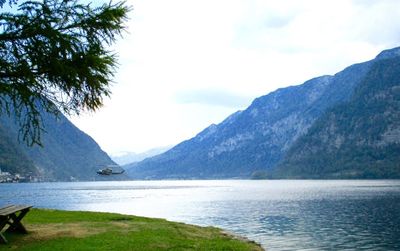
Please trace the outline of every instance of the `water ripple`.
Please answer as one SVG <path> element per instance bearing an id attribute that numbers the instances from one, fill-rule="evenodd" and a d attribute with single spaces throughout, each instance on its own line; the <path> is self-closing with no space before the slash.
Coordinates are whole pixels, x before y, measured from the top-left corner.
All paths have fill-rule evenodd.
<path id="1" fill-rule="evenodd" d="M 109 182 L 50 183 L 30 184 L 0 184 L 0 204 L 20 203 L 29 204 L 39 207 L 73 210 L 83 210 L 115 212 L 161 218 L 206 226 L 218 226 L 261 243 L 268 250 L 400 250 L 400 181 L 394 180 L 359 181 L 244 181 L 236 180 L 234 181 L 155 181 Z"/>

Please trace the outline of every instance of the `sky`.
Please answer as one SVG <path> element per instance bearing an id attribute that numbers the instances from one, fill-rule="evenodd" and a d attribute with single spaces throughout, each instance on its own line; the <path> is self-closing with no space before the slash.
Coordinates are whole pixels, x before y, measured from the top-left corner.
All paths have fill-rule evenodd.
<path id="1" fill-rule="evenodd" d="M 280 88 L 300 84 L 313 77 L 335 73 L 352 64 L 372 59 L 382 50 L 400 46 L 400 0 L 337 0 L 333 1 L 311 0 L 279 0 L 274 1 L 248 0 L 128 0 L 127 4 L 132 6 L 126 32 L 111 49 L 119 55 L 119 66 L 115 74 L 111 97 L 104 100 L 104 107 L 94 113 L 84 113 L 70 118 L 75 125 L 95 139 L 106 152 L 113 155 L 123 152 L 142 152 L 154 148 L 174 145 L 194 136 L 212 123 L 218 124 L 235 111 L 244 109 L 250 105 L 253 99 Z"/>

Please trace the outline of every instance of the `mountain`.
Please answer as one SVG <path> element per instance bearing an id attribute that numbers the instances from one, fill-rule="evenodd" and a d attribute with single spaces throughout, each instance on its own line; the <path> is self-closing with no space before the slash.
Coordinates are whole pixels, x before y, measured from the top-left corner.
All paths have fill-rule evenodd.
<path id="1" fill-rule="evenodd" d="M 14 173 L 21 173 L 25 175 L 37 174 L 37 170 L 32 162 L 21 148 L 19 145 L 15 144 L 15 140 L 10 136 L 9 129 L 3 124 L 5 123 L 0 123 L 0 171 Z"/>
<path id="2" fill-rule="evenodd" d="M 104 151 L 102 151 L 96 142 L 89 136 L 73 125 L 66 117 L 61 114 L 56 118 L 52 115 L 42 111 L 43 124 L 45 131 L 42 135 L 41 139 L 43 147 L 37 146 L 29 147 L 23 142 L 18 141 L 18 133 L 19 127 L 15 124 L 14 119 L 6 116 L 0 117 L 0 167 L 2 171 L 6 171 L 13 174 L 18 173 L 24 176 L 33 176 L 40 180 L 49 181 L 91 180 L 98 180 L 119 179 L 126 178 L 126 176 L 115 175 L 111 176 L 103 177 L 96 174 L 97 170 L 106 166 L 115 164 Z"/>
<path id="3" fill-rule="evenodd" d="M 293 146 L 301 136 L 305 135 L 318 119 L 323 116 L 328 110 L 346 103 L 353 99 L 354 91 L 363 83 L 370 72 L 372 66 L 388 59 L 396 60 L 400 51 L 399 47 L 384 52 L 371 61 L 353 65 L 332 76 L 323 76 L 312 79 L 300 85 L 279 89 L 267 95 L 257 98 L 246 110 L 236 112 L 219 124 L 210 126 L 191 139 L 184 141 L 165 153 L 126 167 L 130 176 L 137 179 L 212 178 L 248 178 L 254 175 L 269 173 L 283 160 L 286 154 Z"/>
<path id="4" fill-rule="evenodd" d="M 122 165 L 130 164 L 135 162 L 139 162 L 147 158 L 164 153 L 172 147 L 160 147 L 158 148 L 154 148 L 144 152 L 139 153 L 131 152 L 121 152 L 114 154 L 110 154 L 110 156 L 117 164 Z"/>
<path id="5" fill-rule="evenodd" d="M 357 86 L 351 99 L 347 102 L 336 106 L 330 109 L 314 123 L 305 135 L 301 136 L 289 150 L 285 158 L 278 166 L 275 172 L 277 177 L 294 178 L 400 178 L 400 50 L 392 50 L 380 54 L 363 81 Z"/>

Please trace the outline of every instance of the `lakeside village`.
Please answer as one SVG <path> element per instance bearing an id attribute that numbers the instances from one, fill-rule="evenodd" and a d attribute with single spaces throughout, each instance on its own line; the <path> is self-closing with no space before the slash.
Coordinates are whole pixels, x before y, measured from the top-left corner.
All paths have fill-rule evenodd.
<path id="1" fill-rule="evenodd" d="M 38 182 L 37 177 L 30 176 L 26 177 L 19 175 L 21 174 L 15 173 L 17 174 L 12 174 L 8 172 L 3 172 L 0 167 L 0 183 L 11 183 L 30 182 Z"/>

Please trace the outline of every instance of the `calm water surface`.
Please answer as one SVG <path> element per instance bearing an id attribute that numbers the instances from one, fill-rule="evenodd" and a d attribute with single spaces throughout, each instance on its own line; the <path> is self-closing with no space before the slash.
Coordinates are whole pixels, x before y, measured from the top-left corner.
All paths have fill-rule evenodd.
<path id="1" fill-rule="evenodd" d="M 247 237 L 260 243 L 268 250 L 400 250 L 400 180 L 358 181 L 308 181 L 302 180 L 290 181 L 255 181 L 225 180 L 223 181 L 151 181 L 105 182 L 49 183 L 25 184 L 0 184 L 0 204 L 18 203 L 29 204 L 39 207 L 72 210 L 82 210 L 112 212 L 162 218 L 170 220 L 206 226 L 213 225 Z"/>

